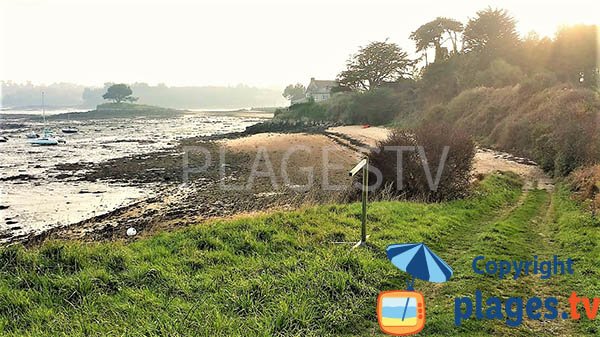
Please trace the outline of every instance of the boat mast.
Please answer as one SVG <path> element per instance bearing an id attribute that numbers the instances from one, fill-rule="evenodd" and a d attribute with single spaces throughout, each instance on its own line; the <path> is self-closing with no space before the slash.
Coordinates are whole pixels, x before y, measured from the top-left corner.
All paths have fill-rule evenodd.
<path id="1" fill-rule="evenodd" d="M 42 92 L 42 101 L 43 117 L 44 127 L 46 127 L 45 111 L 45 107 L 44 96 L 45 94 L 43 90 Z"/>

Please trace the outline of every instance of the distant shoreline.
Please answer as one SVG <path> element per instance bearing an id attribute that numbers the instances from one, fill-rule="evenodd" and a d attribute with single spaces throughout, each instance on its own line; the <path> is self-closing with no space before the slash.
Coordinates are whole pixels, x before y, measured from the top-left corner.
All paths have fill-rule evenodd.
<path id="1" fill-rule="evenodd" d="M 233 108 L 229 109 L 213 108 L 188 108 L 182 109 L 147 106 L 165 113 L 192 114 L 205 114 L 225 116 L 244 117 L 272 118 L 275 107 L 255 108 Z M 70 117 L 92 118 L 97 117 L 97 114 L 102 114 L 106 111 L 99 111 L 96 109 L 68 107 L 52 107 L 46 109 L 46 117 L 50 119 L 63 118 L 69 115 Z M 0 109 L 0 118 L 20 118 L 37 119 L 42 117 L 41 107 L 26 107 L 22 108 L 4 108 Z M 143 111 L 136 111 L 134 115 L 144 115 Z M 150 115 L 157 115 L 157 113 L 151 113 Z M 122 110 L 122 112 L 128 112 L 128 110 Z"/>

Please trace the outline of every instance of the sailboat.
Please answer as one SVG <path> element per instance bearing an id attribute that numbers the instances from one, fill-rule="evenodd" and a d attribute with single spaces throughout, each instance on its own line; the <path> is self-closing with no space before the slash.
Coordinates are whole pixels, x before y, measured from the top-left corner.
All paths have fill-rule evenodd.
<path id="1" fill-rule="evenodd" d="M 31 131 L 26 134 L 26 138 L 30 139 L 34 139 L 39 137 L 39 136 L 35 131 Z"/>
<path id="2" fill-rule="evenodd" d="M 29 140 L 30 144 L 35 145 L 47 146 L 52 145 L 58 145 L 58 140 L 55 138 L 50 130 L 46 128 L 45 108 L 44 99 L 44 92 L 42 92 L 42 104 L 43 114 L 44 128 L 43 135 L 40 137 L 33 139 Z"/>
<path id="3" fill-rule="evenodd" d="M 61 129 L 62 132 L 68 134 L 77 133 L 79 130 L 77 128 L 69 126 L 66 127 Z M 68 124 L 70 124 L 70 113 L 67 113 Z"/>

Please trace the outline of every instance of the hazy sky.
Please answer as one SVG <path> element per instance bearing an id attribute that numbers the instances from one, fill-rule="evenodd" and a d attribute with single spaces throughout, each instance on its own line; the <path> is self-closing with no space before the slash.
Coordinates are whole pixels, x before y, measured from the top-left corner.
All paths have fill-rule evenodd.
<path id="1" fill-rule="evenodd" d="M 600 23 L 600 4 L 598 0 L 539 1 L 517 0 L 496 1 L 476 0 L 416 1 L 390 0 L 331 0 L 215 1 L 151 0 L 0 0 L 2 16 L 0 79 L 21 82 L 29 80 L 35 83 L 71 82 L 98 86 L 105 82 L 131 82 L 165 83 L 169 85 L 234 85 L 241 83 L 256 86 L 280 87 L 292 82 L 306 83 L 310 78 L 331 79 L 342 70 L 349 55 L 368 42 L 389 38 L 413 55 L 415 49 L 408 35 L 422 24 L 441 15 L 465 21 L 478 10 L 489 6 L 505 8 L 518 20 L 517 26 L 521 34 L 534 30 L 543 35 L 552 36 L 559 25 L 578 23 Z"/>

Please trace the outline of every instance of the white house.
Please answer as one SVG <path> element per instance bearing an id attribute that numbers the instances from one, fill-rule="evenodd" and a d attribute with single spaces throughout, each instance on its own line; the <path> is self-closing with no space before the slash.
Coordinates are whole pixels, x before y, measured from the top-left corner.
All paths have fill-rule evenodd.
<path id="1" fill-rule="evenodd" d="M 316 102 L 324 101 L 330 98 L 331 94 L 331 89 L 339 85 L 337 83 L 335 80 L 317 80 L 313 77 L 310 82 L 305 91 L 305 97 L 301 99 L 292 101 L 292 104 L 301 103 L 308 101 L 311 98 Z"/>
<path id="2" fill-rule="evenodd" d="M 333 80 L 317 80 L 313 77 L 310 82 L 306 89 L 306 98 L 313 98 L 317 102 L 329 99 L 331 95 L 331 89 L 337 86 L 337 82 Z"/>

